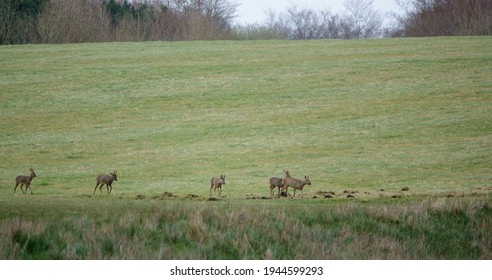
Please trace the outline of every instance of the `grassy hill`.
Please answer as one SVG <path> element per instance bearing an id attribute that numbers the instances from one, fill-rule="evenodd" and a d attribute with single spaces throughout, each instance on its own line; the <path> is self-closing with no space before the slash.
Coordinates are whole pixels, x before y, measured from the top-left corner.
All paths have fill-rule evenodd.
<path id="1" fill-rule="evenodd" d="M 479 197 L 482 211 L 490 213 L 492 161 L 492 37 L 369 40 L 170 42 L 0 46 L 0 217 L 4 219 L 26 215 L 29 222 L 42 214 L 48 217 L 90 215 L 117 208 L 116 220 L 126 216 L 129 208 L 146 213 L 156 213 L 154 207 L 177 208 L 193 216 L 182 209 L 210 209 L 220 212 L 232 208 L 236 213 L 258 207 L 266 213 L 291 208 L 333 210 L 332 204 L 363 203 L 382 205 L 398 203 L 420 203 L 425 199 L 439 197 Z M 269 196 L 268 179 L 272 176 L 282 177 L 284 168 L 294 177 L 309 175 L 313 184 L 304 188 L 304 198 L 255 201 L 246 198 Z M 113 194 L 92 196 L 96 175 L 118 170 L 118 181 L 113 183 Z M 34 196 L 13 195 L 14 176 L 29 173 L 29 167 L 38 173 L 32 184 Z M 211 177 L 226 173 L 226 184 L 219 202 L 213 207 L 208 201 Z M 276 258 L 329 257 L 295 250 L 279 253 L 270 248 Z M 222 255 L 234 258 L 262 258 L 266 248 L 257 251 Z M 335 191 L 335 199 L 312 199 L 320 191 Z M 399 256 L 405 258 L 438 257 L 442 255 L 416 253 Z M 126 257 L 110 252 L 91 256 L 97 258 Z M 343 190 L 355 192 L 355 201 L 349 202 Z M 91 258 L 90 253 L 74 256 L 63 254 L 58 257 Z M 204 258 L 204 254 L 196 253 L 181 258 Z M 333 257 L 349 258 L 350 254 L 334 254 Z M 491 255 L 489 250 L 470 257 Z M 373 259 L 378 253 L 361 256 Z M 306 217 L 300 213 L 292 222 Z M 33 256 L 11 254 L 13 258 Z M 172 193 L 175 197 L 165 197 L 164 192 Z M 200 224 L 200 216 L 192 222 Z M 491 227 L 489 217 L 485 227 Z M 407 186 L 411 191 L 400 192 Z M 149 254 L 139 258 L 157 256 Z M 401 197 L 400 202 L 391 197 Z"/>

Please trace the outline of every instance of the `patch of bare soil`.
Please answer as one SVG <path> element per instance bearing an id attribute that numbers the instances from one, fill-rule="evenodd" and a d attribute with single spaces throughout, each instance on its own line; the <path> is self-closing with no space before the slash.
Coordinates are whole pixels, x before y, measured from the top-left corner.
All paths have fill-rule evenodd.
<path id="1" fill-rule="evenodd" d="M 332 191 L 317 191 L 316 194 L 316 196 L 312 198 L 317 198 L 318 194 L 320 197 L 327 198 L 334 198 L 336 195 L 336 193 Z"/>
<path id="2" fill-rule="evenodd" d="M 343 193 L 346 194 L 350 194 L 351 195 L 359 193 L 357 190 L 344 190 Z"/>
<path id="3" fill-rule="evenodd" d="M 170 192 L 167 192 L 167 191 L 163 193 L 158 195 L 153 196 L 152 199 L 155 199 L 164 200 L 162 199 L 177 197 L 177 196 Z"/>
<path id="4" fill-rule="evenodd" d="M 269 196 L 256 196 L 251 194 L 247 194 L 246 197 L 246 199 L 254 199 L 252 200 L 259 199 L 263 199 L 265 200 L 274 198 L 272 196 L 268 197 Z"/>

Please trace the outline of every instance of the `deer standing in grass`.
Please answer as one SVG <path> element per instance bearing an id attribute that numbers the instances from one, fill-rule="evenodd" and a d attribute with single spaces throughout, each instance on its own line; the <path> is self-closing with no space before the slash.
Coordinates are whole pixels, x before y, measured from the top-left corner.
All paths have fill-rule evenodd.
<path id="1" fill-rule="evenodd" d="M 222 185 L 225 185 L 225 175 L 220 175 L 220 178 L 214 177 L 211 180 L 210 197 L 211 195 L 212 188 L 214 190 L 214 194 L 216 193 L 216 189 L 219 189 L 219 197 L 222 191 Z"/>
<path id="2" fill-rule="evenodd" d="M 311 183 L 308 176 L 305 175 L 304 180 L 302 180 L 295 178 L 285 177 L 283 181 L 285 190 L 287 193 L 288 195 L 288 188 L 291 187 L 294 189 L 294 194 L 291 198 L 291 199 L 294 198 L 297 189 L 301 191 L 301 196 L 303 196 L 303 187 L 306 185 L 311 185 Z"/>
<path id="3" fill-rule="evenodd" d="M 31 172 L 30 176 L 20 175 L 16 177 L 16 184 L 14 190 L 14 195 L 19 184 L 21 184 L 20 188 L 23 193 L 26 194 L 27 192 L 27 188 L 29 188 L 31 192 L 31 196 L 33 194 L 30 185 L 32 181 L 33 178 L 37 176 L 36 175 L 33 169 L 31 167 L 30 172 Z M 24 192 L 23 188 L 24 184 L 26 187 Z"/>
<path id="4" fill-rule="evenodd" d="M 108 175 L 99 175 L 97 178 L 97 180 L 93 195 L 95 195 L 95 193 L 99 185 L 100 192 L 102 193 L 102 190 L 101 190 L 104 185 L 106 185 L 108 192 L 108 194 L 110 194 L 112 190 L 112 183 L 113 181 L 117 181 L 117 177 L 116 170 L 114 171 Z"/>
<path id="5" fill-rule="evenodd" d="M 284 185 L 283 180 L 282 178 L 275 177 L 271 177 L 269 181 L 270 181 L 270 190 L 271 196 L 274 196 L 274 189 L 277 188 L 278 188 L 278 194 L 276 195 L 280 195 L 281 191 L 282 190 L 284 189 Z M 284 170 L 285 174 L 286 174 L 285 176 L 290 178 L 290 176 L 289 171 Z"/>

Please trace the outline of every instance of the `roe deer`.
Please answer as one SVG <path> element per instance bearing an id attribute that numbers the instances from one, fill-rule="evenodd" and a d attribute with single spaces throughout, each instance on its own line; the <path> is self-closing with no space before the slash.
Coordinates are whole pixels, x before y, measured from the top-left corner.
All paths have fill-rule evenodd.
<path id="1" fill-rule="evenodd" d="M 274 194 L 274 189 L 277 188 L 278 188 L 278 194 L 276 195 L 280 195 L 281 191 L 282 190 L 284 189 L 284 185 L 283 180 L 282 178 L 275 177 L 271 177 L 269 181 L 270 181 L 270 192 L 272 197 Z M 290 177 L 289 171 L 284 170 L 286 177 Z"/>
<path id="2" fill-rule="evenodd" d="M 303 180 L 288 177 L 284 178 L 283 183 L 284 183 L 284 187 L 287 193 L 288 193 L 288 188 L 291 187 L 294 189 L 294 195 L 290 198 L 294 198 L 297 189 L 298 191 L 298 188 L 301 192 L 301 196 L 303 196 L 303 187 L 306 185 L 311 185 L 311 183 L 308 176 L 305 176 Z"/>
<path id="3" fill-rule="evenodd" d="M 274 189 L 277 188 L 278 188 L 278 194 L 280 194 L 281 188 L 282 190 L 284 186 L 283 181 L 283 179 L 281 178 L 275 177 L 271 177 L 269 181 L 270 183 L 270 190 L 271 196 L 274 196 Z"/>
<path id="4" fill-rule="evenodd" d="M 33 169 L 31 167 L 30 172 L 31 172 L 30 176 L 20 175 L 16 177 L 16 184 L 14 190 L 14 195 L 19 184 L 21 184 L 20 188 L 23 193 L 26 194 L 27 192 L 27 188 L 29 188 L 31 192 L 31 196 L 33 194 L 30 185 L 32 181 L 33 178 L 37 176 L 36 175 Z M 23 189 L 24 184 L 26 187 L 25 192 Z"/>
<path id="5" fill-rule="evenodd" d="M 95 195 L 96 190 L 99 185 L 100 192 L 102 193 L 102 192 L 101 188 L 105 185 L 106 185 L 108 192 L 109 195 L 112 190 L 112 183 L 113 181 L 117 181 L 117 177 L 116 170 L 108 175 L 99 175 L 97 178 L 97 180 L 93 195 Z"/>
<path id="6" fill-rule="evenodd" d="M 222 185 L 225 185 L 225 175 L 221 175 L 220 178 L 213 177 L 211 180 L 210 196 L 211 196 L 211 192 L 213 188 L 214 190 L 214 195 L 216 192 L 217 187 L 219 190 L 219 195 L 221 194 L 222 190 Z"/>

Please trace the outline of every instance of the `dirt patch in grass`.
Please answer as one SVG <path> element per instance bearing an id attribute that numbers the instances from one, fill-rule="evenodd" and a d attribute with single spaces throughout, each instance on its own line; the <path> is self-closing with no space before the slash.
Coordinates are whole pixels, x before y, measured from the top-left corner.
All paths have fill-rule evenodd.
<path id="1" fill-rule="evenodd" d="M 158 195 L 155 195 L 151 198 L 153 199 L 157 199 L 162 200 L 168 198 L 174 198 L 179 197 L 173 194 L 174 193 L 168 192 L 167 191 L 163 193 Z"/>

